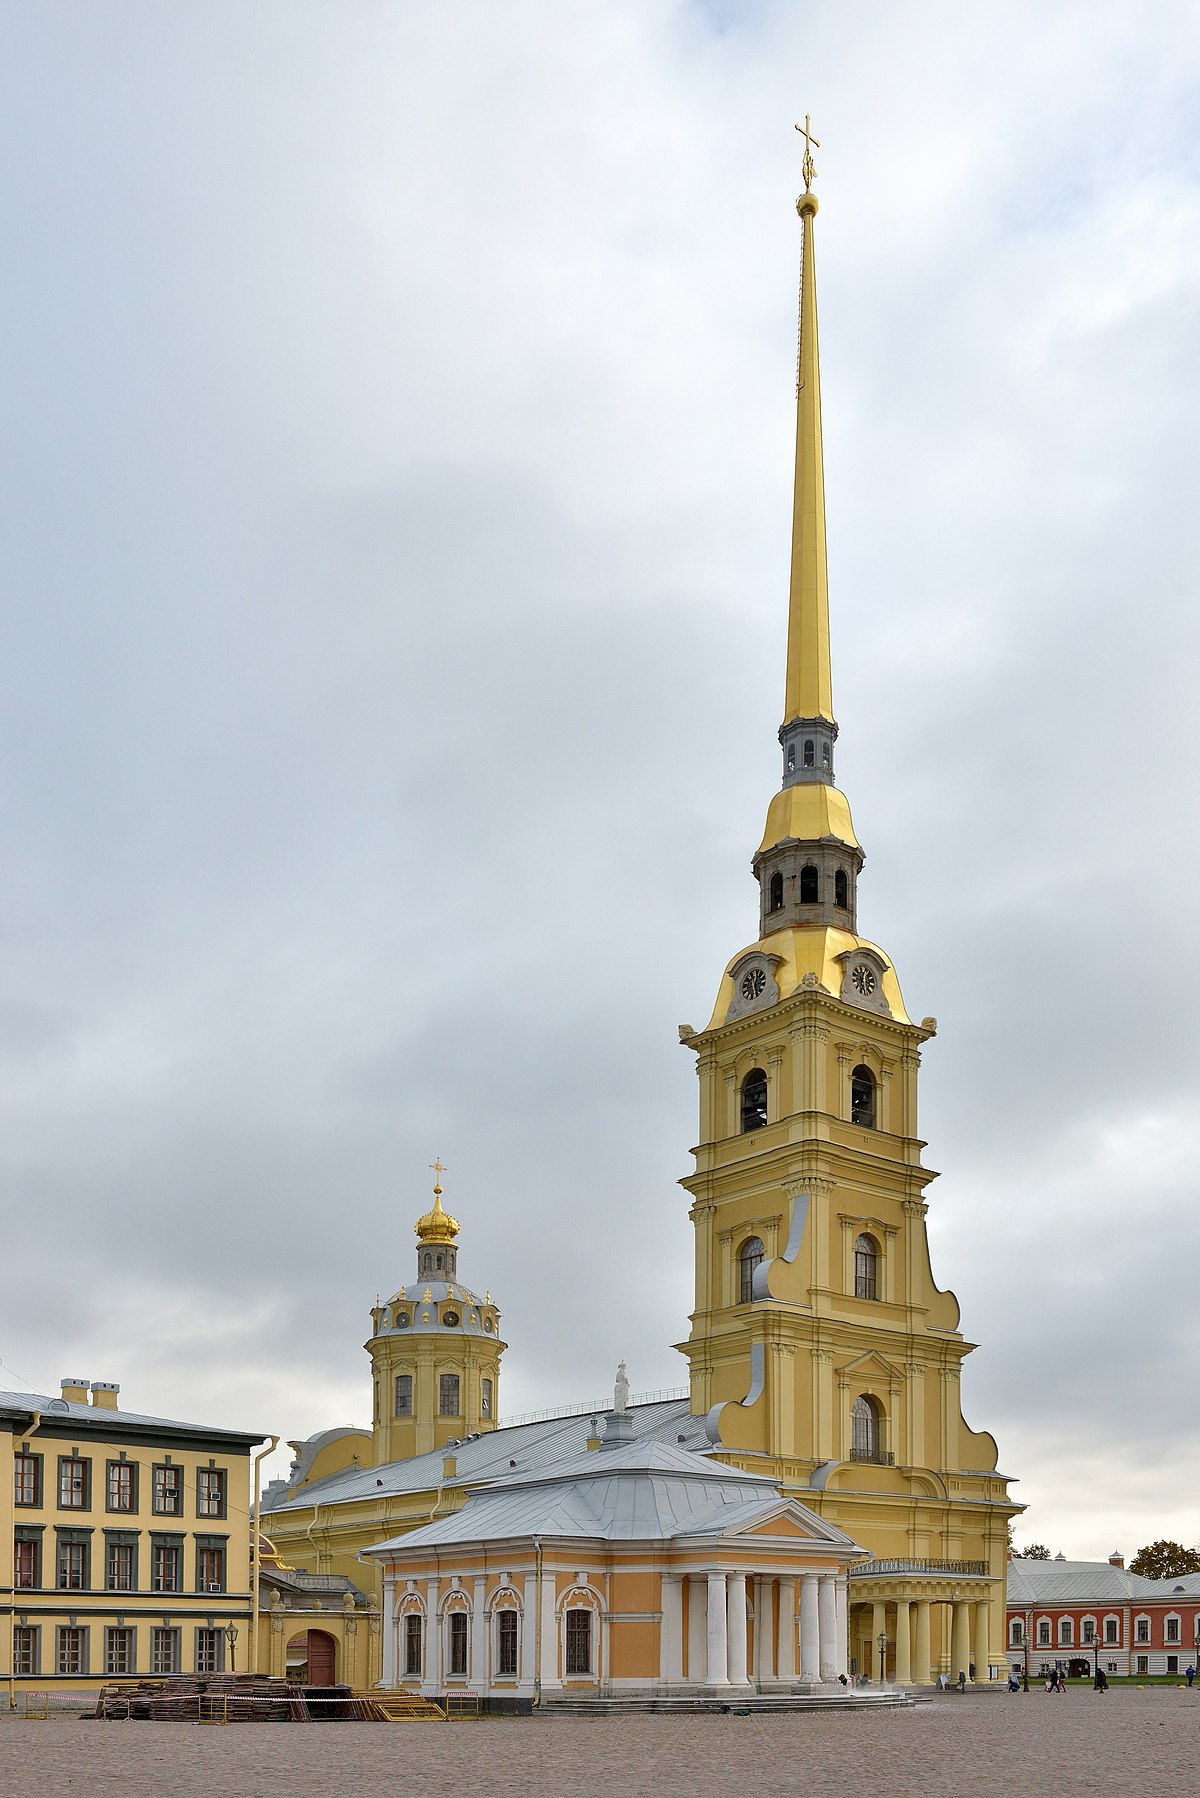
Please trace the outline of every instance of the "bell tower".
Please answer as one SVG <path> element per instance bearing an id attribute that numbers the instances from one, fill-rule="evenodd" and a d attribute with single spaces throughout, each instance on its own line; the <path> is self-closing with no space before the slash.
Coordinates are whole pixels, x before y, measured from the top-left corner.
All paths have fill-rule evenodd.
<path id="1" fill-rule="evenodd" d="M 726 965 L 708 1024 L 679 1034 L 697 1058 L 701 1113 L 694 1171 L 685 1180 L 695 1232 L 695 1307 L 687 1342 L 693 1412 L 705 1416 L 712 1446 L 730 1463 L 769 1473 L 894 1568 L 893 1589 L 851 1579 L 850 1647 L 860 1671 L 870 1669 L 869 1642 L 892 1629 L 902 1678 L 917 1663 L 986 1665 L 1002 1653 L 1006 1521 L 1014 1513 L 992 1436 L 967 1428 L 959 1403 L 961 1364 L 973 1346 L 960 1334 L 958 1301 L 933 1283 L 926 1227 L 927 1189 L 936 1176 L 923 1164 L 917 1105 L 921 1049 L 936 1033 L 935 1019 L 909 1017 L 891 956 L 858 931 L 858 880 L 865 860 L 846 799 L 833 782 L 837 726 L 833 711 L 815 270 L 813 169 L 806 121 L 805 190 L 797 203 L 802 235 L 794 497 L 783 720 L 783 770 L 752 865 L 759 887 L 758 935 Z M 955 1590 L 928 1596 L 930 1564 L 957 1569 Z M 923 1603 L 923 1634 L 909 1612 Z"/>
<path id="2" fill-rule="evenodd" d="M 435 1161 L 434 1205 L 415 1225 L 417 1240 L 415 1278 L 372 1311 L 373 1334 L 365 1346 L 372 1359 L 374 1464 L 407 1459 L 497 1426 L 500 1358 L 507 1345 L 499 1337 L 500 1315 L 488 1292 L 482 1299 L 457 1280 L 457 1240 L 460 1224 L 443 1209 L 440 1176 L 445 1169 Z"/>

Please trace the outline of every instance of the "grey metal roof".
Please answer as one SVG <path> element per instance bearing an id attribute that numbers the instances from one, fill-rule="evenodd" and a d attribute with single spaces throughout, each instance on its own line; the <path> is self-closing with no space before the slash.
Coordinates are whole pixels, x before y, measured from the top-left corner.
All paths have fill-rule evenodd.
<path id="1" fill-rule="evenodd" d="M 202 1425 L 68 1401 L 60 1397 L 28 1393 L 0 1392 L 0 1417 L 28 1417 L 31 1412 L 40 1412 L 45 1423 L 67 1423 L 112 1429 L 129 1428 L 139 1432 L 157 1431 L 224 1439 L 250 1445 L 267 1440 L 266 1434 L 232 1430 L 227 1427 Z"/>
<path id="2" fill-rule="evenodd" d="M 534 1536 L 653 1542 L 683 1537 L 727 1535 L 784 1512 L 811 1531 L 813 1546 L 853 1552 L 853 1539 L 794 1501 L 784 1499 L 772 1480 L 714 1463 L 705 1453 L 643 1438 L 610 1450 L 602 1449 L 571 1457 L 536 1474 L 511 1475 L 471 1491 L 463 1508 L 365 1551 L 375 1557 L 440 1545 Z"/>
<path id="3" fill-rule="evenodd" d="M 452 1450 L 440 1450 L 380 1466 L 345 1469 L 325 1479 L 263 1496 L 263 1516 L 328 1504 L 349 1503 L 375 1497 L 432 1490 L 442 1483 L 443 1454 L 450 1451 L 457 1461 L 456 1485 L 472 1484 L 516 1473 L 528 1473 L 585 1453 L 595 1413 L 588 1412 L 500 1428 L 468 1439 Z M 687 1397 L 629 1407 L 639 1440 L 651 1439 L 689 1449 L 709 1448 L 702 1419 L 691 1415 Z"/>
<path id="4" fill-rule="evenodd" d="M 493 1302 L 482 1298 L 457 1280 L 435 1279 L 425 1277 L 397 1290 L 383 1308 L 388 1320 L 381 1323 L 376 1333 L 381 1335 L 463 1334 L 497 1340 L 499 1313 Z M 438 1305 L 451 1304 L 460 1322 L 456 1325 L 448 1325 L 442 1321 Z M 398 1308 L 410 1321 L 399 1328 L 394 1320 Z"/>
<path id="5" fill-rule="evenodd" d="M 1200 1575 L 1189 1575 L 1174 1579 L 1157 1580 L 1133 1574 L 1108 1562 L 1076 1561 L 1057 1558 L 1049 1561 L 1016 1557 L 1008 1565 L 1007 1592 L 1009 1606 L 1052 1606 L 1056 1604 L 1121 1604 L 1145 1598 L 1167 1603 L 1174 1597 L 1184 1600 L 1200 1597 Z"/>

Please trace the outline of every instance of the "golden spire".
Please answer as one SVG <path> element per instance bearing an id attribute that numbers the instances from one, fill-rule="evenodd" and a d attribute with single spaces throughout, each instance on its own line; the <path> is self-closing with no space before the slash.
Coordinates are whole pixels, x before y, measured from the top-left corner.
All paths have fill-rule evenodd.
<path id="1" fill-rule="evenodd" d="M 431 1170 L 435 1172 L 434 1207 L 418 1220 L 414 1227 L 420 1243 L 453 1243 L 460 1229 L 459 1223 L 445 1212 L 441 1203 L 442 1188 L 440 1184 L 440 1174 L 447 1170 L 437 1157 L 434 1164 L 430 1164 Z"/>
<path id="2" fill-rule="evenodd" d="M 810 147 L 816 143 L 807 115 L 804 126 L 795 126 L 806 138 L 802 170 L 806 189 L 797 201 L 803 233 L 800 297 L 795 474 L 784 725 L 798 719 L 825 719 L 833 724 L 823 463 L 813 229 L 818 203 L 810 188 L 816 173 Z"/>

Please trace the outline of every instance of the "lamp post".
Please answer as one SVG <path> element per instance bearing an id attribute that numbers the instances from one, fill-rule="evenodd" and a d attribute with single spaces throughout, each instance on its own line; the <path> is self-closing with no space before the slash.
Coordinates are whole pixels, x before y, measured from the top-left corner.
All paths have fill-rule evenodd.
<path id="1" fill-rule="evenodd" d="M 1029 1663 L 1030 1641 L 1033 1624 L 1033 1610 L 1028 1610 L 1025 1615 L 1024 1642 L 1024 1693 L 1029 1694 Z"/>
<path id="2" fill-rule="evenodd" d="M 1200 1618 L 1197 1618 L 1195 1625 L 1195 1633 L 1193 1646 L 1194 1652 L 1193 1667 L 1196 1671 L 1197 1677 L 1200 1678 Z"/>
<path id="3" fill-rule="evenodd" d="M 223 1632 L 228 1644 L 230 1668 L 231 1673 L 236 1671 L 235 1658 L 235 1647 L 239 1632 L 231 1619 Z"/>
<path id="4" fill-rule="evenodd" d="M 886 1634 L 881 1632 L 877 1640 L 879 1652 L 879 1677 L 881 1686 L 886 1683 L 886 1652 L 888 1641 Z"/>

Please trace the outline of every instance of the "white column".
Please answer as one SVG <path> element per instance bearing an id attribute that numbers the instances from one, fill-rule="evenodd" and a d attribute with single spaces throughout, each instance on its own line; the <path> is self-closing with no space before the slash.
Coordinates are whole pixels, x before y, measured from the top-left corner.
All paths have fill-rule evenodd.
<path id="1" fill-rule="evenodd" d="M 541 1638 L 541 1687 L 543 1691 L 560 1687 L 558 1630 L 556 1614 L 556 1584 L 554 1574 L 550 1569 L 543 1572 L 542 1595 Z M 598 1639 L 594 1645 L 596 1657 L 600 1654 L 600 1644 Z"/>
<path id="2" fill-rule="evenodd" d="M 474 1580 L 471 1628 L 469 1670 L 470 1684 L 478 1691 L 486 1691 L 488 1680 L 488 1659 L 487 1620 L 485 1605 L 486 1581 L 482 1576 Z"/>
<path id="3" fill-rule="evenodd" d="M 821 1678 L 821 1663 L 818 1594 L 819 1579 L 816 1574 L 806 1574 L 802 1576 L 801 1589 L 800 1620 L 801 1680 L 816 1682 Z"/>
<path id="4" fill-rule="evenodd" d="M 752 1682 L 761 1689 L 776 1677 L 772 1649 L 771 1617 L 773 1594 L 772 1581 L 760 1575 L 754 1578 L 754 1621 Z"/>
<path id="5" fill-rule="evenodd" d="M 442 1637 L 441 1620 L 438 1610 L 438 1580 L 434 1578 L 427 1581 L 425 1643 L 425 1672 L 424 1685 L 436 1689 L 442 1684 Z"/>
<path id="6" fill-rule="evenodd" d="M 676 1573 L 663 1573 L 661 1577 L 661 1607 L 659 1677 L 662 1684 L 679 1684 L 682 1680 L 682 1577 Z"/>
<path id="7" fill-rule="evenodd" d="M 820 1671 L 821 1679 L 827 1681 L 837 1679 L 836 1612 L 836 1580 L 834 1575 L 820 1575 L 818 1594 L 818 1612 Z"/>
<path id="8" fill-rule="evenodd" d="M 399 1623 L 395 1615 L 395 1577 L 385 1577 L 383 1583 L 382 1616 L 382 1660 L 380 1684 L 387 1689 L 396 1686 L 397 1642 Z"/>
<path id="9" fill-rule="evenodd" d="M 535 1663 L 537 1582 L 536 1573 L 530 1572 L 524 1576 L 524 1599 L 519 1623 L 518 1654 L 518 1664 L 521 1687 L 526 1692 L 532 1692 L 537 1669 Z"/>
<path id="10" fill-rule="evenodd" d="M 848 1580 L 846 1575 L 838 1575 L 836 1582 L 836 1600 L 835 1609 L 837 1640 L 837 1675 L 848 1674 L 849 1651 L 848 1646 Z"/>
<path id="11" fill-rule="evenodd" d="M 707 1670 L 706 1602 L 707 1596 L 707 1586 L 704 1577 L 691 1575 L 688 1582 L 688 1639 L 687 1678 L 689 1685 L 700 1685 L 704 1683 Z"/>
<path id="12" fill-rule="evenodd" d="M 737 1571 L 726 1577 L 728 1677 L 730 1685 L 745 1686 L 750 1684 L 747 1668 L 747 1627 L 746 1574 Z"/>
<path id="13" fill-rule="evenodd" d="M 906 1686 L 911 1683 L 911 1641 L 910 1602 L 898 1599 L 896 1605 L 895 1670 L 896 1684 Z"/>
<path id="14" fill-rule="evenodd" d="M 708 1686 L 728 1685 L 726 1610 L 726 1575 L 720 1572 L 710 1572 L 707 1577 L 707 1666 L 705 1682 Z"/>
<path id="15" fill-rule="evenodd" d="M 790 1683 L 795 1677 L 795 1658 L 796 1607 L 795 1580 L 791 1578 L 782 1578 L 779 1583 L 779 1608 L 777 1654 L 779 1680 Z"/>

